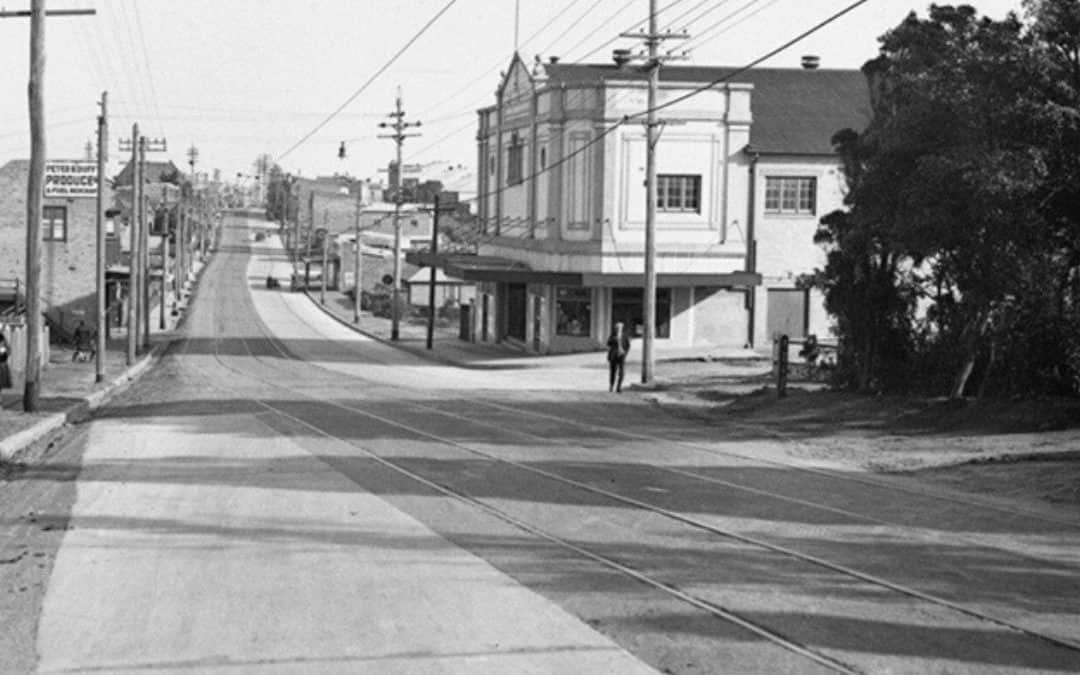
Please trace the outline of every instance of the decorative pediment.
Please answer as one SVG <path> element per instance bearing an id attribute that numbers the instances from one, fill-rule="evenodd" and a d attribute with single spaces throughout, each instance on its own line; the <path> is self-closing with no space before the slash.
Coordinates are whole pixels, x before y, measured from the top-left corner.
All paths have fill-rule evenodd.
<path id="1" fill-rule="evenodd" d="M 535 85 L 534 79 L 519 53 L 515 52 L 508 69 L 504 74 L 499 89 L 499 95 L 505 101 L 510 101 L 525 97 L 529 97 L 533 94 Z"/>

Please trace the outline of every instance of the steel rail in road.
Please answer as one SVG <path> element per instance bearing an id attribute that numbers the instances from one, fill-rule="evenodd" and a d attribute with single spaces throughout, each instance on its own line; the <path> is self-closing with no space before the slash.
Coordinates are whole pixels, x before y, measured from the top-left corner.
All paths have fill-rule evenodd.
<path id="1" fill-rule="evenodd" d="M 423 476 L 376 453 L 359 443 L 343 438 L 284 409 L 272 401 L 248 396 L 238 387 L 225 385 L 206 370 L 189 363 L 185 367 L 200 371 L 208 384 L 236 394 L 276 415 L 290 420 L 326 438 L 363 453 L 373 461 L 438 493 L 477 509 L 501 521 L 653 588 L 675 599 L 688 604 L 717 618 L 740 627 L 776 645 L 836 672 L 851 675 L 859 675 L 865 672 L 819 651 L 790 639 L 783 635 L 704 598 L 699 597 L 613 559 L 585 548 L 524 521 L 505 510 L 489 504 L 481 499 Z M 223 368 L 238 376 L 294 394 L 298 394 L 319 403 L 328 402 L 293 387 L 284 386 L 270 379 L 262 378 L 228 364 L 218 350 L 222 339 L 218 336 L 214 341 L 213 359 Z M 183 339 L 180 349 L 169 352 L 174 356 L 185 354 L 191 340 Z M 262 362 L 262 357 L 257 356 L 249 347 L 247 338 L 240 337 L 250 358 Z M 300 361 L 293 356 L 283 352 L 284 357 Z M 338 404 L 339 408 L 354 410 Z"/>
<path id="2" fill-rule="evenodd" d="M 762 458 L 716 448 L 698 443 L 664 438 L 609 426 L 571 420 L 505 404 L 498 404 L 487 401 L 477 401 L 478 404 L 511 412 L 571 424 L 580 428 L 592 430 L 601 430 L 633 440 L 657 441 L 704 452 L 712 455 L 752 461 L 767 464 L 794 471 L 827 477 L 838 481 L 864 484 L 887 490 L 994 511 L 1014 516 L 1029 518 L 1080 529 L 1080 522 L 1072 518 L 1057 516 L 1040 511 L 1007 506 L 970 496 L 944 492 L 907 485 L 902 485 L 865 475 L 847 473 L 770 458 Z M 762 424 L 731 421 L 727 423 L 732 428 L 756 432 L 782 442 L 799 442 L 791 436 Z"/>
<path id="3" fill-rule="evenodd" d="M 818 511 L 844 516 L 857 521 L 893 527 L 908 535 L 909 539 L 918 539 L 934 543 L 950 543 L 959 541 L 988 550 L 993 550 L 1047 565 L 1073 570 L 1080 567 L 1080 562 L 1072 563 L 1051 559 L 1011 548 L 1006 548 L 986 540 L 953 533 L 931 532 L 919 527 L 872 516 L 862 513 L 784 494 L 774 491 L 666 465 L 643 462 L 642 466 L 679 476 L 809 508 Z M 589 453 L 596 454 L 596 449 L 529 432 L 518 428 L 508 428 L 490 420 L 444 409 L 437 406 L 405 401 L 400 404 L 415 409 L 440 415 L 522 437 Z M 647 436 L 647 440 L 679 446 L 713 455 L 750 460 L 757 459 L 744 455 L 719 451 L 711 451 L 708 447 L 681 441 L 665 441 L 658 437 Z M 517 416 L 528 414 L 528 409 L 521 409 L 513 406 L 473 400 L 478 405 L 513 413 Z M 595 431 L 618 431 L 613 428 L 601 425 L 585 424 L 559 417 L 564 425 L 579 426 Z M 825 474 L 838 480 L 844 480 L 842 475 Z M 549 415 L 536 415 L 547 419 Z"/>
<path id="4" fill-rule="evenodd" d="M 657 444 L 681 447 L 710 455 L 766 464 L 842 482 L 856 483 L 894 492 L 909 494 L 932 500 L 956 503 L 978 509 L 988 509 L 1018 517 L 1027 518 L 1079 528 L 1080 524 L 1073 520 L 1053 517 L 1036 511 L 1012 508 L 965 497 L 877 480 L 869 477 L 848 474 L 767 458 L 759 458 L 698 443 L 631 431 L 607 425 L 579 421 L 512 405 L 475 399 L 471 403 L 493 409 L 576 427 L 586 430 L 620 436 L 633 440 L 644 440 Z M 819 511 L 841 515 L 860 521 L 899 528 L 915 539 L 936 543 L 946 540 L 968 543 L 984 549 L 999 551 L 1020 558 L 1066 569 L 1075 569 L 1077 565 L 1002 546 L 992 541 L 953 533 L 936 534 L 891 520 L 877 518 L 858 512 L 790 496 L 777 492 L 701 474 L 693 471 L 649 463 L 645 465 L 657 470 L 735 489 L 777 500 L 809 507 Z M 401 404 L 412 408 L 468 421 L 475 424 L 552 443 L 550 437 L 508 428 L 455 411 L 449 412 L 437 406 L 405 401 Z M 264 329 L 264 335 L 284 359 L 297 360 L 278 339 Z M 776 432 L 764 426 L 738 423 L 733 426 L 758 432 L 785 440 Z M 564 447 L 593 452 L 589 447 L 561 442 Z M 359 381 L 369 381 L 360 376 L 350 376 Z M 293 315 L 302 320 L 292 308 L 288 308 Z"/>
<path id="5" fill-rule="evenodd" d="M 622 504 L 653 513 L 694 528 L 803 561 L 861 581 L 1003 627 L 1072 651 L 1080 651 L 1080 645 L 1071 640 L 1041 632 L 934 595 L 812 555 L 714 526 L 699 519 L 548 471 L 503 458 L 376 413 L 310 394 L 297 388 L 281 384 L 282 378 L 268 379 L 237 368 L 227 363 L 219 352 L 220 337 L 215 339 L 214 359 L 224 368 L 240 376 L 277 389 L 302 396 L 318 403 L 361 415 L 407 431 L 415 435 L 591 493 Z M 518 527 L 621 572 L 669 593 L 685 593 L 607 557 L 595 553 L 522 521 L 508 512 L 486 503 L 479 498 L 443 485 L 381 456 L 359 443 L 341 438 L 265 399 L 247 397 L 253 402 L 337 441 L 359 450 L 389 468 L 455 499 L 480 508 Z M 771 641 L 810 658 L 820 657 L 822 664 L 846 672 L 854 672 L 849 665 L 794 642 L 705 599 L 691 596 L 696 607 L 708 608 L 720 618 L 772 634 Z M 300 361 L 260 323 L 264 339 L 286 359 Z M 237 335 L 251 358 L 270 370 L 285 373 L 279 364 L 268 362 L 249 348 L 250 338 Z M 655 441 L 674 442 L 583 422 L 580 426 Z M 239 394 L 239 388 L 218 385 Z M 721 453 L 749 459 L 736 453 Z M 516 414 L 522 410 L 508 406 Z M 558 417 L 559 423 L 566 424 L 567 420 Z M 409 406 L 428 407 L 409 402 Z M 689 598 L 674 595 L 685 602 Z"/>

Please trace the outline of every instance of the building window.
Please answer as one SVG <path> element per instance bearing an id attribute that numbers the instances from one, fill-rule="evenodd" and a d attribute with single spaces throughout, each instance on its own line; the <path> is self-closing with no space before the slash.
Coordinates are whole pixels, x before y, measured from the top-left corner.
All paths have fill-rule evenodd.
<path id="1" fill-rule="evenodd" d="M 67 241 L 67 209 L 63 206 L 44 206 L 42 213 L 42 223 L 43 239 L 47 241 Z"/>
<path id="2" fill-rule="evenodd" d="M 614 288 L 612 302 L 612 323 L 622 322 L 632 337 L 639 337 L 643 335 L 644 316 L 643 297 L 643 290 L 639 288 Z M 656 312 L 655 337 L 660 338 L 670 338 L 671 292 L 669 288 L 658 288 L 656 295 Z"/>
<path id="3" fill-rule="evenodd" d="M 687 212 L 700 213 L 701 205 L 701 175 L 659 175 L 657 190 L 657 207 L 660 211 L 673 212 Z"/>
<path id="4" fill-rule="evenodd" d="M 816 211 L 816 177 L 766 177 L 765 213 L 777 214 L 815 215 Z"/>
<path id="5" fill-rule="evenodd" d="M 508 185 L 517 185 L 523 182 L 524 146 L 518 134 L 515 132 L 512 136 L 510 145 L 508 149 L 507 180 Z"/>
<path id="6" fill-rule="evenodd" d="M 488 165 L 489 169 L 489 175 L 494 176 L 496 168 L 496 161 L 494 156 L 490 156 Z"/>
<path id="7" fill-rule="evenodd" d="M 561 336 L 588 337 L 590 333 L 591 317 L 591 289 L 579 287 L 556 287 L 556 334 Z"/>
<path id="8" fill-rule="evenodd" d="M 541 148 L 539 156 L 540 164 L 540 170 L 546 170 L 547 159 L 546 148 Z"/>

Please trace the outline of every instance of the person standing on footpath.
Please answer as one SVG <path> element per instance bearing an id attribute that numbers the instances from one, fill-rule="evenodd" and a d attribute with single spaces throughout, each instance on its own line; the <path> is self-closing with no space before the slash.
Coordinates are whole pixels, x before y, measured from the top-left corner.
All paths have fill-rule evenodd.
<path id="1" fill-rule="evenodd" d="M 607 357 L 609 364 L 609 391 L 621 392 L 621 388 L 624 377 L 625 363 L 630 347 L 630 340 L 625 331 L 623 322 L 616 322 L 607 343 Z"/>
<path id="2" fill-rule="evenodd" d="M 3 333 L 4 332 L 0 332 L 0 390 L 9 389 L 13 387 L 11 372 L 8 363 L 10 352 L 7 341 Z"/>

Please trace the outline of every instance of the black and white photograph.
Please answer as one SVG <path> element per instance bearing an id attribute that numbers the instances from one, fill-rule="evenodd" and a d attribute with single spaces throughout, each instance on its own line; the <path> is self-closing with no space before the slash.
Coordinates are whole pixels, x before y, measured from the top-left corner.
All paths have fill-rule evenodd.
<path id="1" fill-rule="evenodd" d="M 358 673 L 375 675 L 1080 674 L 1080 0 L 577 0 L 10 0 L 0 8 L 0 673 Z"/>

